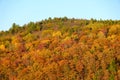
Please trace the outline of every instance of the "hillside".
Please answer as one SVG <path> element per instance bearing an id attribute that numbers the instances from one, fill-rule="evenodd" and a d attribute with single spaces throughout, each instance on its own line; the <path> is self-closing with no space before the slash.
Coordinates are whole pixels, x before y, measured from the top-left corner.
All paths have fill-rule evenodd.
<path id="1" fill-rule="evenodd" d="M 93 19 L 89 20 L 83 19 L 69 19 L 66 17 L 62 18 L 53 18 L 55 19 L 50 18 L 46 19 L 39 22 L 31 22 L 22 26 L 20 26 L 14 23 L 11 28 L 7 31 L 1 31 L 0 34 L 0 80 L 120 80 L 120 20 L 97 20 Z"/>

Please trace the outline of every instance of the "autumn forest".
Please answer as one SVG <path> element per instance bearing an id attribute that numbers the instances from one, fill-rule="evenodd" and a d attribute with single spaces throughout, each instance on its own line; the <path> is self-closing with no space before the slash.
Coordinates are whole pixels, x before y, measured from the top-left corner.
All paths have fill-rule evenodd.
<path id="1" fill-rule="evenodd" d="M 91 19 L 89 20 L 85 19 L 79 19 L 63 17 L 61 18 L 54 17 L 56 18 L 49 18 L 41 21 L 35 22 L 29 22 L 29 23 L 22 26 L 18 25 L 15 22 L 10 29 L 6 31 L 0 31 L 0 80 L 120 80 L 120 20 L 105 20 L 99 19 L 101 20 Z"/>

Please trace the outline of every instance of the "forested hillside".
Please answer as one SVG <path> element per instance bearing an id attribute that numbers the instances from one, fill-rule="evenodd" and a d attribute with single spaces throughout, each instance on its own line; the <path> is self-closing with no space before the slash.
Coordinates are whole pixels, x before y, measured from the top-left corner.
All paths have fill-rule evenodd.
<path id="1" fill-rule="evenodd" d="M 43 20 L 39 22 L 31 22 L 22 26 L 20 26 L 14 23 L 11 28 L 7 31 L 1 31 L 0 34 L 0 80 L 120 80 L 120 20 L 97 20 L 93 19 L 89 20 L 83 19 L 69 19 L 66 17 L 62 17 L 64 18 L 53 18 L 55 19 L 50 18 Z"/>

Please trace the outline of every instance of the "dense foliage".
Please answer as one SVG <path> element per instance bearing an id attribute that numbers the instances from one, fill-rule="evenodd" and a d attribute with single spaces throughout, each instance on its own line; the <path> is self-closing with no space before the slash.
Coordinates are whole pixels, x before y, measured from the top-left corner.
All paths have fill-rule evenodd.
<path id="1" fill-rule="evenodd" d="M 53 18 L 55 19 L 50 18 L 36 23 L 32 22 L 29 23 L 24 25 L 25 26 L 20 26 L 14 23 L 11 28 L 7 31 L 1 31 L 0 34 L 0 80 L 120 80 L 120 21 L 116 20 L 97 20 L 93 19 L 89 20 L 83 19 L 69 19 L 66 17 L 62 18 Z"/>

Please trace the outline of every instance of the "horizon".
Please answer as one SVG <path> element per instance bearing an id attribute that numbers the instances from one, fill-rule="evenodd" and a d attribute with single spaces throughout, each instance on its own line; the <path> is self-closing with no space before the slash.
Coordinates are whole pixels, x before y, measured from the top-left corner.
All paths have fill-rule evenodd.
<path id="1" fill-rule="evenodd" d="M 13 23 L 19 24 L 17 25 L 24 26 L 22 25 L 27 24 L 32 21 L 32 22 L 36 22 L 47 19 L 50 17 L 52 18 L 57 17 L 64 17 L 66 16 L 67 18 L 84 19 L 91 19 L 91 18 L 99 20 L 101 19 L 104 20 L 120 20 L 120 13 L 119 9 L 120 7 L 119 3 L 120 1 L 118 0 L 91 0 L 91 2 L 88 2 L 88 0 L 80 0 L 68 1 L 70 0 L 63 1 L 65 0 L 57 1 L 53 0 L 51 1 L 43 0 L 45 1 L 39 0 L 25 0 L 27 1 L 22 0 L 18 1 L 14 0 L 10 0 L 6 1 L 2 0 L 0 2 L 0 8 L 1 12 L 0 17 L 1 17 L 0 22 L 0 31 L 4 31 L 9 30 Z"/>

